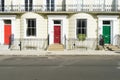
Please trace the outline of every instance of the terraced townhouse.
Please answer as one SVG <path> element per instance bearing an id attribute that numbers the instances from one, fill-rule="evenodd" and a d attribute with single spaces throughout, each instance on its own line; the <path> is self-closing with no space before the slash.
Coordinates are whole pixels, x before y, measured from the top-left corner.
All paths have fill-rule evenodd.
<path id="1" fill-rule="evenodd" d="M 115 45 L 119 45 L 120 25 L 120 0 L 0 0 L 0 43 L 1 49 L 3 46 L 7 46 L 11 44 L 11 49 L 20 50 L 18 49 L 25 50 L 31 49 L 40 50 L 47 50 L 54 47 L 58 48 L 60 47 L 57 47 L 62 45 L 63 49 L 73 49 L 77 47 L 86 47 L 90 49 L 95 49 L 97 44 L 98 46 L 99 44 L 99 37 L 101 34 L 104 38 L 104 43 L 106 44 Z"/>

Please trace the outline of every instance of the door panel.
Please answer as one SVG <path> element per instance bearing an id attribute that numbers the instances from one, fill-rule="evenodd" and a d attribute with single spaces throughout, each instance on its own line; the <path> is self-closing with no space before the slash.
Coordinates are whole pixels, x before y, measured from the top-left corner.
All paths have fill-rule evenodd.
<path id="1" fill-rule="evenodd" d="M 110 44 L 111 42 L 109 41 L 111 41 L 110 37 L 111 39 L 111 31 L 110 26 L 103 26 L 103 33 L 104 43 L 106 44 Z"/>
<path id="2" fill-rule="evenodd" d="M 60 43 L 61 41 L 61 31 L 60 26 L 54 26 L 54 43 Z"/>
<path id="3" fill-rule="evenodd" d="M 10 44 L 10 40 L 11 30 L 11 25 L 10 24 L 8 25 L 9 24 L 6 25 L 5 23 L 4 28 L 4 44 L 9 45 Z"/>

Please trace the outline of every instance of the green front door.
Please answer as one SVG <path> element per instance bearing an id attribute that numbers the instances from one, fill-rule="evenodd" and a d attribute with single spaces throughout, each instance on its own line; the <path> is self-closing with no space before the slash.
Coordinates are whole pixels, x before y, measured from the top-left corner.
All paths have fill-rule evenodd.
<path id="1" fill-rule="evenodd" d="M 111 35 L 111 29 L 110 28 L 112 27 L 108 26 L 103 26 L 103 33 L 104 43 L 106 44 L 110 44 L 110 43 L 111 39 L 110 41 Z"/>

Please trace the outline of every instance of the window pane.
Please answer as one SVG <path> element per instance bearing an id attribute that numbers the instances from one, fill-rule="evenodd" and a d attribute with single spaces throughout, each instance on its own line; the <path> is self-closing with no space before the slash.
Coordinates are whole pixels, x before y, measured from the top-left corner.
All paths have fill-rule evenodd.
<path id="1" fill-rule="evenodd" d="M 36 27 L 36 21 L 34 20 L 32 20 L 32 27 Z"/>
<path id="2" fill-rule="evenodd" d="M 77 20 L 77 27 L 81 27 L 81 20 Z"/>
<path id="3" fill-rule="evenodd" d="M 50 0 L 45 1 L 48 3 L 46 4 L 50 4 Z"/>
<path id="4" fill-rule="evenodd" d="M 30 27 L 30 20 L 28 20 L 28 21 L 27 24 L 28 22 L 28 27 Z"/>
<path id="5" fill-rule="evenodd" d="M 81 34 L 82 33 L 81 29 L 77 29 L 77 34 Z"/>
<path id="6" fill-rule="evenodd" d="M 25 0 L 25 11 L 28 11 L 28 0 Z"/>
<path id="7" fill-rule="evenodd" d="M 1 0 L 1 4 L 0 4 L 3 12 L 4 10 L 4 0 Z"/>
<path id="8" fill-rule="evenodd" d="M 82 27 L 86 27 L 86 20 L 82 20 Z"/>
<path id="9" fill-rule="evenodd" d="M 36 19 L 28 19 L 27 22 L 28 26 L 27 27 L 27 36 L 36 36 Z"/>
<path id="10" fill-rule="evenodd" d="M 51 4 L 54 4 L 54 0 L 51 0 Z"/>
<path id="11" fill-rule="evenodd" d="M 32 36 L 36 35 L 36 29 L 32 29 Z"/>
<path id="12" fill-rule="evenodd" d="M 50 9 L 50 1 L 48 0 L 46 1 L 47 7 L 48 12 Z"/>
<path id="13" fill-rule="evenodd" d="M 25 0 L 25 11 L 31 11 L 33 6 L 33 0 Z"/>
<path id="14" fill-rule="evenodd" d="M 54 24 L 61 24 L 61 21 L 60 20 L 56 20 L 55 19 Z"/>
<path id="15" fill-rule="evenodd" d="M 28 27 L 27 32 L 27 36 L 30 36 L 30 29 Z"/>
<path id="16" fill-rule="evenodd" d="M 77 31 L 76 29 L 77 33 L 76 35 L 81 34 L 85 34 L 86 36 L 86 33 L 87 21 L 86 19 L 77 19 L 77 29 L 76 27 Z"/>
<path id="17" fill-rule="evenodd" d="M 51 7 L 54 8 L 54 0 L 51 0 Z"/>
<path id="18" fill-rule="evenodd" d="M 11 24 L 11 20 L 4 20 L 4 23 L 7 24 Z"/>
<path id="19" fill-rule="evenodd" d="M 25 0 L 25 3 L 28 3 L 28 0 Z"/>
<path id="20" fill-rule="evenodd" d="M 85 29 L 82 29 L 82 34 L 86 34 L 85 31 Z"/>
<path id="21" fill-rule="evenodd" d="M 35 27 L 34 24 L 34 20 L 31 20 L 31 27 Z"/>
<path id="22" fill-rule="evenodd" d="M 54 4 L 54 0 L 46 0 L 47 8 L 48 12 L 50 9 L 50 11 L 54 11 L 55 7 Z"/>
<path id="23" fill-rule="evenodd" d="M 110 25 L 110 21 L 103 21 L 103 24 Z"/>
<path id="24" fill-rule="evenodd" d="M 32 2 L 32 0 L 29 0 L 29 11 L 33 10 L 32 9 L 33 0 Z"/>
<path id="25" fill-rule="evenodd" d="M 28 0 L 30 1 L 28 2 L 32 4 L 33 1 L 32 0 Z"/>

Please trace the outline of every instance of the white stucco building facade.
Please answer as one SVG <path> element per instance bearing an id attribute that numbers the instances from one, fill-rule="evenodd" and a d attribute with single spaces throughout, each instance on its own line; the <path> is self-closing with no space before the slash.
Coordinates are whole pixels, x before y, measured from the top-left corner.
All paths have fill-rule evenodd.
<path id="1" fill-rule="evenodd" d="M 64 47 L 64 49 L 73 49 L 73 47 L 78 46 L 86 47 L 90 49 L 95 49 L 96 45 L 99 45 L 99 39 L 101 34 L 104 38 L 104 44 L 109 45 L 107 44 L 114 45 L 119 45 L 120 25 L 120 1 L 118 0 L 67 0 L 18 0 L 20 1 L 14 0 L 1 0 L 0 3 L 0 45 L 11 45 L 11 40 L 12 42 L 11 36 L 14 35 L 13 39 L 14 43 L 12 48 L 15 49 L 19 50 L 20 48 L 19 44 L 21 43 L 21 49 L 25 50 L 29 49 L 46 50 L 50 44 L 62 44 Z M 84 36 L 84 40 L 79 41 L 80 35 Z"/>

